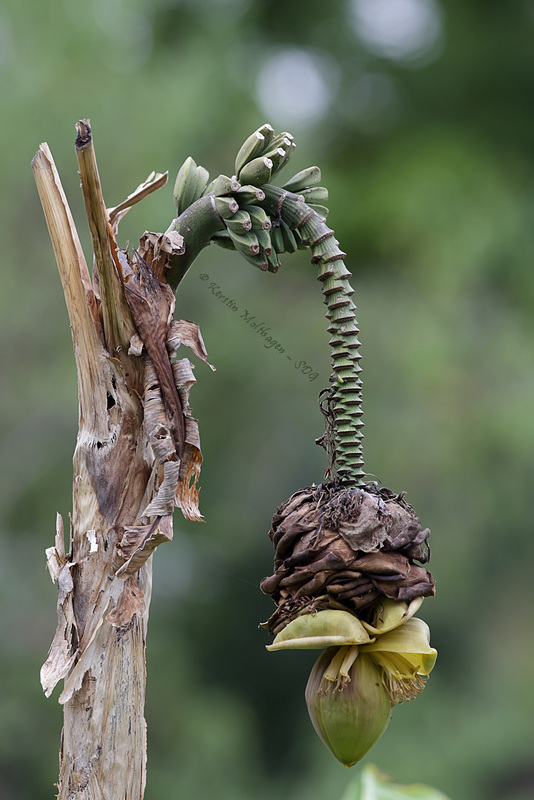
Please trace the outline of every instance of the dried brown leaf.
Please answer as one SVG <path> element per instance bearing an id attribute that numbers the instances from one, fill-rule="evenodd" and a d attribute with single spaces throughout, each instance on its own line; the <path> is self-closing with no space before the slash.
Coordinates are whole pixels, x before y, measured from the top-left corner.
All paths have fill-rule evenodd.
<path id="1" fill-rule="evenodd" d="M 176 231 L 170 231 L 166 233 L 156 233 L 146 231 L 141 238 L 138 251 L 140 256 L 149 264 L 160 281 L 167 283 L 167 274 L 171 266 L 171 259 L 184 254 L 185 250 L 184 237 Z"/>
<path id="2" fill-rule="evenodd" d="M 372 487 L 339 489 L 336 485 L 325 484 L 319 487 L 314 486 L 299 491 L 277 510 L 270 533 L 275 549 L 274 573 L 261 581 L 261 589 L 272 596 L 279 608 L 265 625 L 272 632 L 295 614 L 302 612 L 302 602 L 309 603 L 310 611 L 322 608 L 346 608 L 359 614 L 370 608 L 380 595 L 397 600 L 408 600 L 434 594 L 434 582 L 429 572 L 414 561 L 425 563 L 428 559 L 428 529 L 423 529 L 413 510 L 402 498 L 383 488 L 376 490 Z"/>
<path id="3" fill-rule="evenodd" d="M 68 561 L 65 553 L 63 520 L 59 512 L 56 517 L 56 527 L 55 546 L 46 549 L 47 566 L 53 581 L 58 587 L 57 609 L 58 623 L 46 662 L 42 666 L 40 676 L 41 683 L 46 696 L 50 696 L 57 682 L 65 677 L 70 670 L 75 659 L 74 644 L 77 637 L 77 628 L 74 615 L 72 598 L 73 586 L 71 571 L 72 564 Z"/>
<path id="4" fill-rule="evenodd" d="M 131 576 L 124 582 L 124 586 L 122 591 L 113 610 L 107 615 L 107 621 L 115 627 L 119 627 L 127 625 L 134 615 L 142 616 L 146 610 L 146 605 L 143 592 L 135 583 L 135 576 Z"/>
<path id="5" fill-rule="evenodd" d="M 123 586 L 121 580 L 106 580 L 104 589 L 97 593 L 90 615 L 88 616 L 89 622 L 82 634 L 75 654 L 76 658 L 74 665 L 66 678 L 63 689 L 58 700 L 61 705 L 68 702 L 76 691 L 81 688 L 84 676 L 94 662 L 94 655 L 98 645 L 97 636 L 102 627 L 109 610 L 115 606 Z"/>
<path id="6" fill-rule="evenodd" d="M 154 365 L 148 358 L 145 370 L 145 381 L 144 404 L 145 426 L 151 447 L 159 464 L 163 464 L 170 459 L 176 457 L 176 447 L 171 431 Z"/>
<path id="7" fill-rule="evenodd" d="M 74 643 L 77 637 L 77 629 L 73 606 L 73 598 L 72 594 L 73 584 L 70 572 L 71 564 L 65 564 L 60 571 L 57 579 L 58 587 L 58 624 L 47 659 L 41 668 L 40 677 L 42 687 L 46 697 L 49 697 L 57 683 L 68 674 L 76 658 L 76 653 L 74 649 Z"/>
<path id="8" fill-rule="evenodd" d="M 162 174 L 152 171 L 144 182 L 139 185 L 125 200 L 115 207 L 107 210 L 113 235 L 115 237 L 117 236 L 118 226 L 121 220 L 128 212 L 130 208 L 158 189 L 165 185 L 168 179 L 168 171 Z"/>
<path id="9" fill-rule="evenodd" d="M 179 482 L 176 489 L 175 500 L 175 505 L 180 508 L 185 518 L 191 521 L 204 521 L 199 510 L 199 491 L 197 488 L 197 482 L 199 478 L 202 456 L 199 448 L 190 445 L 186 445 Z"/>
<path id="10" fill-rule="evenodd" d="M 128 355 L 132 355 L 141 356 L 143 348 L 143 343 L 138 333 L 134 333 L 130 339 L 130 342 L 128 351 Z"/>
<path id="11" fill-rule="evenodd" d="M 160 284 L 151 267 L 139 256 L 136 262 L 131 264 L 134 272 L 126 284 L 126 296 L 139 334 L 154 367 L 178 458 L 182 457 L 184 445 L 184 423 L 182 406 L 174 380 L 173 372 L 166 345 L 167 334 L 174 309 L 174 296 L 167 284 Z"/>
<path id="12" fill-rule="evenodd" d="M 189 395 L 191 387 L 196 383 L 196 379 L 193 373 L 193 365 L 186 357 L 177 361 L 174 361 L 172 365 L 175 382 L 182 404 L 185 415 L 189 410 Z"/>
<path id="13" fill-rule="evenodd" d="M 146 561 L 157 546 L 164 542 L 171 541 L 173 536 L 172 521 L 171 515 L 157 519 L 149 525 L 133 526 L 126 528 L 118 550 L 120 555 L 127 558 L 126 562 L 117 570 L 116 576 L 134 575 Z"/>
<path id="14" fill-rule="evenodd" d="M 173 320 L 167 341 L 167 346 L 172 359 L 175 355 L 178 347 L 182 344 L 189 348 L 195 355 L 205 363 L 215 372 L 215 367 L 208 362 L 206 348 L 199 327 L 196 323 L 185 320 Z"/>
<path id="15" fill-rule="evenodd" d="M 155 497 L 143 511 L 140 516 L 142 518 L 148 518 L 156 516 L 163 517 L 172 514 L 175 505 L 174 498 L 180 478 L 180 462 L 176 461 L 167 461 L 163 466 L 164 477 Z"/>

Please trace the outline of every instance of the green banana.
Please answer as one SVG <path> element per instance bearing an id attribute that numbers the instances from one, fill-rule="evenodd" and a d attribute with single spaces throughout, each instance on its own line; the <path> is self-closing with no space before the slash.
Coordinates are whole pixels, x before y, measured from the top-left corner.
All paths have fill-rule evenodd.
<path id="1" fill-rule="evenodd" d="M 269 231 L 263 228 L 258 228 L 254 227 L 253 230 L 257 238 L 260 248 L 260 252 L 263 252 L 267 257 L 271 255 L 273 250 Z"/>
<path id="2" fill-rule="evenodd" d="M 237 250 L 244 255 L 251 256 L 256 256 L 260 253 L 260 248 L 258 240 L 255 234 L 252 230 L 247 232 L 240 233 L 231 229 L 227 230 Z"/>
<path id="3" fill-rule="evenodd" d="M 299 193 L 300 196 L 304 198 L 304 203 L 328 203 L 328 189 L 324 186 L 311 186 L 307 189 L 303 189 Z"/>
<path id="4" fill-rule="evenodd" d="M 268 158 L 263 156 L 254 159 L 246 164 L 239 173 L 238 178 L 241 184 L 252 184 L 256 186 L 267 183 L 271 177 L 273 166 L 273 162 Z"/>
<path id="5" fill-rule="evenodd" d="M 280 134 L 279 136 L 275 137 L 269 149 L 263 154 L 274 162 L 272 172 L 273 175 L 282 169 L 291 157 L 296 147 L 293 138 L 290 134 Z"/>
<path id="6" fill-rule="evenodd" d="M 248 212 L 255 230 L 259 228 L 267 231 L 267 230 L 271 229 L 272 225 L 270 218 L 263 208 L 256 206 L 245 206 L 244 210 Z"/>
<path id="7" fill-rule="evenodd" d="M 241 147 L 236 157 L 235 164 L 235 172 L 237 176 L 242 168 L 250 161 L 262 155 L 274 136 L 274 129 L 268 124 L 264 124 L 247 138 Z"/>
<path id="8" fill-rule="evenodd" d="M 323 203 L 328 202 L 328 189 L 325 187 L 318 186 L 314 186 L 301 190 L 298 194 L 302 196 L 307 204 L 314 203 Z"/>
<path id="9" fill-rule="evenodd" d="M 244 185 L 234 194 L 241 206 L 250 206 L 265 199 L 265 193 L 261 188 L 250 185 Z"/>
<path id="10" fill-rule="evenodd" d="M 284 184 L 282 188 L 288 191 L 298 194 L 303 190 L 319 184 L 321 180 L 321 171 L 319 167 L 315 166 L 311 166 L 297 173 L 288 181 Z"/>
<path id="11" fill-rule="evenodd" d="M 223 196 L 232 194 L 240 189 L 240 184 L 234 175 L 232 178 L 225 175 L 220 175 L 212 181 L 205 189 L 204 194 L 208 194 L 212 193 L 216 196 Z"/>
<path id="12" fill-rule="evenodd" d="M 268 149 L 273 150 L 280 147 L 286 150 L 293 144 L 294 146 L 294 138 L 291 133 L 286 132 L 282 132 L 274 137 L 269 144 Z M 267 147 L 263 153 L 266 154 Z"/>
<path id="13" fill-rule="evenodd" d="M 268 271 L 274 273 L 278 272 L 281 265 L 277 252 L 273 251 L 272 250 L 271 254 L 267 255 L 268 267 Z"/>
<path id="14" fill-rule="evenodd" d="M 230 232 L 234 231 L 239 234 L 250 231 L 252 227 L 252 222 L 251 217 L 247 211 L 240 209 L 232 217 L 225 220 L 226 227 Z"/>
<path id="15" fill-rule="evenodd" d="M 239 235 L 232 231 L 229 231 L 230 237 L 235 248 L 248 262 L 263 271 L 266 271 L 270 269 L 268 257 L 261 249 L 257 238 L 253 230 L 243 235 Z"/>
<path id="16" fill-rule="evenodd" d="M 272 226 L 270 233 L 271 242 L 274 250 L 279 254 L 280 253 L 286 252 L 285 244 L 284 241 L 280 225 L 278 224 Z"/>
<path id="17" fill-rule="evenodd" d="M 279 169 L 280 170 L 285 167 L 285 166 L 288 162 L 292 156 L 296 148 L 296 144 L 292 141 L 290 145 L 286 150 L 286 155 L 282 162 L 281 163 Z"/>
<path id="18" fill-rule="evenodd" d="M 189 156 L 180 169 L 176 179 L 173 192 L 173 196 L 178 216 L 193 203 L 201 197 L 209 180 L 209 174 L 205 168 L 197 165 L 195 161 Z"/>
<path id="19" fill-rule="evenodd" d="M 291 254 L 297 250 L 300 242 L 301 238 L 297 231 L 292 230 L 286 222 L 282 218 L 280 221 L 280 229 L 284 245 L 284 251 Z"/>
<path id="20" fill-rule="evenodd" d="M 325 206 L 312 203 L 310 203 L 309 206 L 311 208 L 322 218 L 326 220 L 329 213 L 329 209 Z"/>
<path id="21" fill-rule="evenodd" d="M 215 197 L 215 205 L 220 216 L 225 220 L 227 220 L 234 216 L 239 209 L 239 206 L 236 200 L 232 197 Z"/>
<path id="22" fill-rule="evenodd" d="M 281 169 L 287 154 L 287 148 L 280 146 L 275 149 L 270 149 L 263 155 L 272 161 L 272 174 L 274 174 Z"/>

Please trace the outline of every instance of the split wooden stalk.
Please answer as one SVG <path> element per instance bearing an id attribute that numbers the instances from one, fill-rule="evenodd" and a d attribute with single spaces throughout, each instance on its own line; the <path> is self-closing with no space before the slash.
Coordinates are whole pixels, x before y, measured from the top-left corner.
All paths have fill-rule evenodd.
<path id="1" fill-rule="evenodd" d="M 62 523 L 59 517 L 55 546 L 47 549 L 49 571 L 58 585 L 58 628 L 40 678 L 47 696 L 61 678 L 66 681 L 59 701 L 64 705 L 64 724 L 60 755 L 59 800 L 141 800 L 145 784 L 146 744 L 144 712 L 145 680 L 145 645 L 151 582 L 151 558 L 134 574 L 117 578 L 115 559 L 120 532 L 135 524 L 154 489 L 154 459 L 143 430 L 141 395 L 145 360 L 128 356 L 127 337 L 135 330 L 117 273 L 107 228 L 107 219 L 92 147 L 86 142 L 82 150 L 81 175 L 97 260 L 101 302 L 94 291 L 71 214 L 48 145 L 41 145 L 32 165 L 58 265 L 70 321 L 78 378 L 79 402 L 79 431 L 74 457 L 73 506 L 70 534 L 70 553 L 65 553 Z M 110 623 L 110 612 L 118 607 L 131 611 Z M 116 624 L 130 616 L 127 625 Z"/>

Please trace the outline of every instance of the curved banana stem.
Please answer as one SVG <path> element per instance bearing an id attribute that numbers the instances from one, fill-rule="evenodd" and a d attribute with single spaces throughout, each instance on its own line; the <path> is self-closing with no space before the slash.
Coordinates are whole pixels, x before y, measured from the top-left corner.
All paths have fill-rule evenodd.
<path id="1" fill-rule="evenodd" d="M 333 416 L 333 460 L 340 482 L 355 485 L 365 485 L 365 475 L 362 451 L 362 385 L 357 321 L 355 314 L 356 307 L 351 298 L 354 292 L 349 282 L 351 275 L 344 263 L 345 254 L 341 251 L 333 230 L 329 228 L 324 219 L 316 211 L 306 204 L 302 196 L 272 185 L 264 185 L 265 200 L 259 204 L 272 216 L 275 225 L 281 218 L 294 230 L 298 230 L 302 238 L 302 244 L 311 248 L 313 263 L 318 265 L 318 279 L 321 283 L 329 321 L 328 330 L 331 335 L 330 342 L 333 373 L 331 377 L 332 388 L 330 394 L 329 403 Z"/>
<path id="2" fill-rule="evenodd" d="M 271 126 L 264 125 L 248 137 L 239 151 L 235 164 L 237 177 L 220 176 L 210 183 L 207 171 L 189 158 L 180 169 L 175 183 L 174 198 L 179 215 L 166 232 L 176 231 L 184 237 L 184 253 L 171 256 L 168 279 L 170 286 L 175 290 L 198 254 L 211 241 L 239 252 L 248 261 L 262 270 L 277 271 L 280 265 L 279 253 L 292 252 L 302 246 L 311 248 L 312 260 L 319 268 L 318 278 L 322 284 L 329 326 L 333 373 L 330 380 L 332 387 L 321 394 L 321 407 L 326 418 L 326 433 L 320 442 L 324 445 L 329 457 L 328 479 L 334 470 L 339 481 L 352 486 L 365 485 L 365 476 L 362 449 L 363 432 L 361 393 L 362 388 L 358 332 L 349 273 L 344 264 L 345 253 L 340 250 L 334 232 L 326 224 L 327 209 L 321 205 L 328 197 L 327 189 L 319 186 L 320 170 L 311 166 L 296 175 L 281 188 L 267 182 L 287 163 L 295 146 L 293 138 L 289 133 L 275 134 Z"/>
<path id="3" fill-rule="evenodd" d="M 176 231 L 184 237 L 185 252 L 181 255 L 175 255 L 171 257 L 168 278 L 169 285 L 175 291 L 196 258 L 203 249 L 210 244 L 210 240 L 214 234 L 224 229 L 224 222 L 217 210 L 213 194 L 201 197 L 184 210 L 177 218 L 173 220 L 166 232 Z"/>

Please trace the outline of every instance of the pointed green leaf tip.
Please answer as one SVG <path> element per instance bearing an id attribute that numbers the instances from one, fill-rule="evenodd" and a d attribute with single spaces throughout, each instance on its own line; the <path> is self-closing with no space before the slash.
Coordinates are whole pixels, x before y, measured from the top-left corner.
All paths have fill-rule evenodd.
<path id="1" fill-rule="evenodd" d="M 387 778 L 378 771 L 373 765 L 369 765 L 362 772 L 349 786 L 341 800 L 450 800 L 444 794 L 437 790 L 421 784 L 401 785 L 390 783 Z"/>

